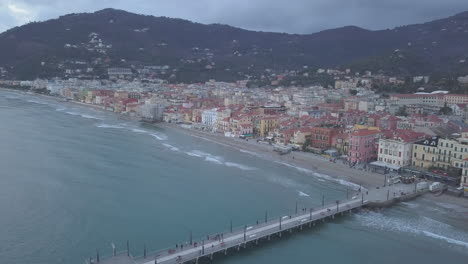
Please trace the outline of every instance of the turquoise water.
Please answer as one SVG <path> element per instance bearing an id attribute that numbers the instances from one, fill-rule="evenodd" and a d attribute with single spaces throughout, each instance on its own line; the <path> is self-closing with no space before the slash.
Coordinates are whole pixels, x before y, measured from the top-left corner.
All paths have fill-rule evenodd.
<path id="1" fill-rule="evenodd" d="M 190 231 L 197 237 L 228 230 L 230 221 L 237 227 L 264 219 L 265 209 L 271 217 L 293 213 L 297 201 L 302 208 L 321 205 L 321 197 L 324 193 L 328 202 L 346 198 L 346 186 L 325 180 L 312 172 L 289 167 L 201 139 L 190 137 L 173 130 L 143 126 L 115 115 L 49 99 L 0 90 L 0 227 L 0 263 L 35 263 L 39 264 L 82 263 L 99 248 L 102 256 L 111 254 L 111 242 L 122 251 L 128 238 L 134 255 L 142 255 L 144 243 L 150 250 L 163 249 L 188 240 Z M 436 204 L 425 198 L 380 212 L 362 213 L 319 226 L 309 232 L 299 233 L 226 258 L 217 259 L 217 263 L 283 263 L 287 262 L 348 263 L 422 263 L 466 263 L 468 259 L 468 224 L 459 217 L 468 213 L 462 208 L 442 203 Z"/>

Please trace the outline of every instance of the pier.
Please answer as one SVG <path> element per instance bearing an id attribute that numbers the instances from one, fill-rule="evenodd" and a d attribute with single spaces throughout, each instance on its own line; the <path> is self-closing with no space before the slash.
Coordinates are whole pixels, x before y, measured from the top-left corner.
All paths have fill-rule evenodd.
<path id="1" fill-rule="evenodd" d="M 298 208 L 296 203 L 295 213 L 270 219 L 266 214 L 263 222 L 252 225 L 246 225 L 242 228 L 232 229 L 232 223 L 229 231 L 209 236 L 205 240 L 193 241 L 191 236 L 189 243 L 179 245 L 175 248 L 168 249 L 155 252 L 147 253 L 144 247 L 142 256 L 134 258 L 130 252 L 129 242 L 127 240 L 127 247 L 125 251 L 117 253 L 114 247 L 113 256 L 101 259 L 98 250 L 95 257 L 87 259 L 86 263 L 119 264 L 153 264 L 192 263 L 197 263 L 202 260 L 212 260 L 217 255 L 227 255 L 230 253 L 239 251 L 250 245 L 256 245 L 267 242 L 274 237 L 281 238 L 285 232 L 299 231 L 312 228 L 318 223 L 330 221 L 339 216 L 344 216 L 352 213 L 363 207 L 385 207 L 390 206 L 403 200 L 411 199 L 426 192 L 428 190 L 418 188 L 417 184 L 411 185 L 398 184 L 389 186 L 380 187 L 370 190 L 361 190 L 357 193 L 353 193 L 351 198 L 325 205 L 322 198 L 322 206 L 315 208 Z"/>

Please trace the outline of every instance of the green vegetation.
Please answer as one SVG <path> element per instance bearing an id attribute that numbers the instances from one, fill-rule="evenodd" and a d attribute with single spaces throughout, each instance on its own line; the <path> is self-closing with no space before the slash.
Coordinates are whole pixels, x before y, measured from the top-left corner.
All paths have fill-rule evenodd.
<path id="1" fill-rule="evenodd" d="M 397 116 L 408 116 L 407 109 L 406 110 L 406 105 L 404 105 L 400 107 L 396 113 Z"/>

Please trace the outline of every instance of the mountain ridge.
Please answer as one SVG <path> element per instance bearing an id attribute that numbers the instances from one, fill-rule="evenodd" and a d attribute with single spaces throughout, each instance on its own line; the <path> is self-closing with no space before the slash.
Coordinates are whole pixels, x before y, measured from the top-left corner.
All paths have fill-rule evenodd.
<path id="1" fill-rule="evenodd" d="M 204 79 L 213 78 L 223 80 L 243 79 L 247 76 L 261 76 L 267 68 L 278 71 L 299 69 L 304 66 L 315 67 L 368 67 L 368 70 L 386 72 L 399 75 L 424 74 L 432 72 L 465 72 L 468 68 L 459 62 L 468 58 L 468 18 L 468 10 L 447 18 L 419 24 L 402 26 L 391 29 L 377 30 L 370 30 L 354 26 L 348 26 L 307 34 L 293 34 L 247 30 L 222 24 L 204 24 L 181 19 L 136 14 L 122 10 L 108 8 L 91 13 L 73 13 L 42 22 L 35 22 L 8 30 L 0 34 L 0 66 L 6 69 L 12 78 L 29 79 L 40 77 L 66 77 L 64 71 L 70 67 L 69 61 L 83 60 L 102 77 L 105 67 L 159 65 L 168 65 L 181 71 L 174 73 L 177 77 L 182 72 L 190 71 L 193 77 L 197 71 Z M 387 60 L 397 50 L 403 54 L 396 57 L 403 57 L 407 60 L 399 63 L 396 72 L 394 65 L 378 65 L 368 63 L 372 57 Z M 416 65 L 428 65 L 421 69 L 412 66 L 409 58 L 419 58 Z M 92 33 L 97 34 L 96 43 L 92 43 Z M 192 77 L 180 81 L 200 81 Z"/>

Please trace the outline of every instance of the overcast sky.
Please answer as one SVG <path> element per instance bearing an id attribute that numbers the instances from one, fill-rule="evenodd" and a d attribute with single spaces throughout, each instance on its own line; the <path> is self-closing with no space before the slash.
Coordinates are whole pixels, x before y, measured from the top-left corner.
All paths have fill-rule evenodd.
<path id="1" fill-rule="evenodd" d="M 220 23 L 253 30 L 295 33 L 311 33 L 326 29 L 350 25 L 354 25 L 369 29 L 383 29 L 403 25 L 424 22 L 453 15 L 468 10 L 468 0 L 72 0 L 0 0 L 0 32 L 31 21 L 41 21 L 60 16 L 68 13 L 91 12 L 110 7 L 143 14 L 181 18 L 203 23 Z"/>

